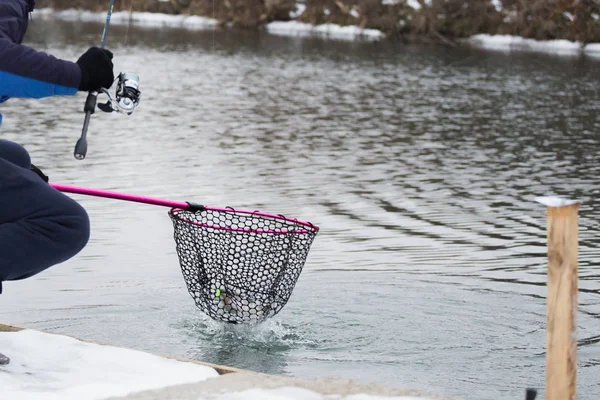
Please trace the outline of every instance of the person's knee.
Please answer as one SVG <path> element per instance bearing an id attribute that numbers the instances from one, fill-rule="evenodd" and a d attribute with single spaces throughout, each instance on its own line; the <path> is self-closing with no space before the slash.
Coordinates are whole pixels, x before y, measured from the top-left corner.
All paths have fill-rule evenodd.
<path id="1" fill-rule="evenodd" d="M 90 236 L 90 222 L 87 212 L 75 201 L 67 198 L 61 200 L 59 197 L 60 210 L 31 216 L 22 220 L 8 223 L 0 224 L 0 281 L 8 280 L 12 281 L 25 279 L 35 275 L 53 266 L 64 262 L 72 258 L 80 252 L 87 244 Z"/>
<path id="2" fill-rule="evenodd" d="M 14 142 L 2 139 L 0 139 L 0 157 L 20 167 L 28 169 L 31 167 L 31 161 L 30 156 L 26 149 L 22 146 Z"/>
<path id="3" fill-rule="evenodd" d="M 67 253 L 64 258 L 71 258 L 80 252 L 88 243 L 90 236 L 90 220 L 88 214 L 82 206 L 72 200 L 70 205 L 66 208 L 64 213 L 59 217 L 61 225 L 66 229 L 59 235 L 63 239 L 65 246 L 63 247 Z"/>
<path id="4" fill-rule="evenodd" d="M 81 251 L 88 243 L 90 236 L 90 220 L 88 215 L 84 208 L 74 200 L 67 196 L 61 195 L 57 200 L 54 209 L 44 219 L 38 221 L 40 229 L 49 233 L 52 240 L 48 242 L 45 251 L 49 253 L 53 253 L 49 258 L 54 260 L 54 263 L 58 263 L 63 262 L 73 257 Z"/>

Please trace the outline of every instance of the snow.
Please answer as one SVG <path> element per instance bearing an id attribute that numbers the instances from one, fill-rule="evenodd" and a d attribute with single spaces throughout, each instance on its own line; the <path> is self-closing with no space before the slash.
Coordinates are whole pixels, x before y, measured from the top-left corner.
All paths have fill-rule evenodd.
<path id="1" fill-rule="evenodd" d="M 587 54 L 594 55 L 592 54 L 600 55 L 600 43 L 592 43 L 585 46 L 584 50 Z"/>
<path id="2" fill-rule="evenodd" d="M 570 20 L 570 21 L 574 21 L 575 19 L 575 17 L 569 12 L 565 11 L 564 13 L 563 11 L 563 16 L 564 16 Z"/>
<path id="3" fill-rule="evenodd" d="M 407 5 L 412 8 L 416 10 L 423 8 L 418 0 L 407 0 Z M 399 0 L 383 0 L 383 4 L 397 4 L 401 1 Z M 428 6 L 432 5 L 431 4 L 431 0 L 425 0 L 425 4 Z"/>
<path id="4" fill-rule="evenodd" d="M 325 24 L 313 26 L 311 24 L 294 21 L 275 21 L 266 25 L 266 29 L 269 33 L 288 36 L 307 36 L 316 35 L 339 39 L 361 39 L 378 40 L 385 36 L 381 31 L 373 29 L 365 29 L 363 30 L 356 26 L 342 26 L 334 24 Z"/>
<path id="5" fill-rule="evenodd" d="M 68 337 L 30 330 L 23 330 L 18 332 L 0 332 L 0 351 L 12 359 L 10 364 L 0 368 L 0 384 L 2 400 L 24 399 L 31 400 L 66 400 L 103 399 L 113 396 L 123 396 L 136 391 L 155 389 L 178 384 L 198 382 L 218 376 L 217 372 L 210 367 L 168 359 L 142 352 L 127 349 L 84 342 Z"/>
<path id="6" fill-rule="evenodd" d="M 504 35 L 496 35 L 480 34 L 475 35 L 468 39 L 469 43 L 477 47 L 494 50 L 513 51 L 511 50 L 524 51 L 532 51 L 559 54 L 562 55 L 577 55 L 582 53 L 591 54 L 600 52 L 600 44 L 589 44 L 584 47 L 580 43 L 566 40 L 559 40 L 539 41 L 532 39 L 528 39 L 516 36 Z"/>
<path id="7" fill-rule="evenodd" d="M 295 6 L 295 11 L 291 11 L 289 15 L 291 16 L 289 17 L 293 19 L 297 18 L 303 14 L 306 9 L 306 5 L 305 5 L 301 3 L 297 3 Z"/>
<path id="8" fill-rule="evenodd" d="M 579 202 L 574 200 L 564 199 L 559 197 L 553 196 L 544 196 L 540 197 L 536 197 L 534 200 L 548 207 L 559 207 L 568 206 L 576 204 L 579 204 Z"/>
<path id="9" fill-rule="evenodd" d="M 207 17 L 184 15 L 173 15 L 145 12 L 134 12 L 121 11 L 115 12 L 111 15 L 111 24 L 127 24 L 132 23 L 142 25 L 160 27 L 160 26 L 177 27 L 184 27 L 190 29 L 206 29 L 211 28 L 217 25 L 218 21 Z M 44 8 L 33 12 L 33 19 L 38 17 L 47 19 L 54 18 L 62 20 L 77 21 L 84 21 L 105 22 L 106 18 L 106 12 L 94 12 L 76 9 L 60 10 L 54 10 L 50 8 Z"/>
<path id="10" fill-rule="evenodd" d="M 492 3 L 498 12 L 501 12 L 503 8 L 502 9 L 502 4 L 501 0 L 492 0 Z"/>
<path id="11" fill-rule="evenodd" d="M 414 8 L 412 9 L 419 10 L 421 8 L 421 4 L 416 0 L 408 0 L 407 3 L 408 6 Z"/>

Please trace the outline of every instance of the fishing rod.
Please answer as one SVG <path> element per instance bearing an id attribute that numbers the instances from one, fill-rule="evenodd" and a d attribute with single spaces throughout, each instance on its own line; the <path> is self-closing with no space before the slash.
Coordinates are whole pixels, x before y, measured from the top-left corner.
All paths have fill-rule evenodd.
<path id="1" fill-rule="evenodd" d="M 74 157 L 78 160 L 82 160 L 86 157 L 87 149 L 87 133 L 91 116 L 95 111 L 99 91 L 108 96 L 108 102 L 98 104 L 98 108 L 107 113 L 116 112 L 131 115 L 139 103 L 141 95 L 139 88 L 139 78 L 136 74 L 130 73 L 120 73 L 116 80 L 117 84 L 114 98 L 107 89 L 103 88 L 96 90 L 89 91 L 84 106 L 85 117 L 81 135 L 75 146 L 74 153 Z M 105 48 L 106 40 L 115 1 L 116 0 L 110 0 L 109 6 L 100 46 L 103 50 Z"/>

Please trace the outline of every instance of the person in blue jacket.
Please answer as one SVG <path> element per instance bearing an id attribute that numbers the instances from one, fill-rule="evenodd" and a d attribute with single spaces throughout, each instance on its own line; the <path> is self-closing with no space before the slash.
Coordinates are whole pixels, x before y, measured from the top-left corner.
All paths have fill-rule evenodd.
<path id="1" fill-rule="evenodd" d="M 72 199 L 48 185 L 46 176 L 32 164 L 28 152 L 19 144 L 0 138 L 0 294 L 2 290 L 2 282 L 26 279 L 52 266 L 70 259 L 82 250 L 88 242 L 90 231 L 89 219 L 85 210 Z M 110 87 L 114 80 L 112 55 L 110 51 L 95 47 L 90 48 L 75 62 L 60 59 L 21 44 L 29 22 L 29 17 L 35 6 L 35 0 L 0 0 L 0 104 L 11 98 L 42 98 L 51 96 L 74 95 L 79 91 L 87 91 Z M 10 359 L 0 353 L 0 365 L 8 364 Z M 23 135 L 27 134 L 27 128 L 23 126 Z"/>

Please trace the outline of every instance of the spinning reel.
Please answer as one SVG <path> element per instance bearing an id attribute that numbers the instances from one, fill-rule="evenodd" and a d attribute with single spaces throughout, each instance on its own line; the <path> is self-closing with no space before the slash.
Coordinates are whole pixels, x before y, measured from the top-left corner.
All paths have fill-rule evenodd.
<path id="1" fill-rule="evenodd" d="M 130 115 L 134 112 L 140 101 L 141 95 L 139 88 L 139 78 L 136 74 L 130 73 L 120 73 L 116 79 L 117 83 L 116 90 L 114 97 L 105 87 L 99 90 L 108 96 L 108 102 L 98 104 L 98 108 L 103 111 L 108 113 L 115 112 Z M 90 91 L 87 97 L 84 108 L 85 116 L 84 124 L 81 136 L 75 145 L 74 156 L 77 160 L 83 160 L 87 152 L 87 142 L 86 137 L 91 115 L 95 112 L 97 97 L 99 93 L 96 91 Z"/>
<path id="2" fill-rule="evenodd" d="M 117 79 L 118 81 L 114 98 L 107 89 L 103 88 L 101 91 L 107 95 L 109 99 L 106 103 L 102 103 L 98 104 L 98 108 L 105 112 L 119 112 L 131 115 L 139 103 L 141 95 L 139 88 L 139 78 L 137 75 L 130 73 L 120 73 Z"/>

